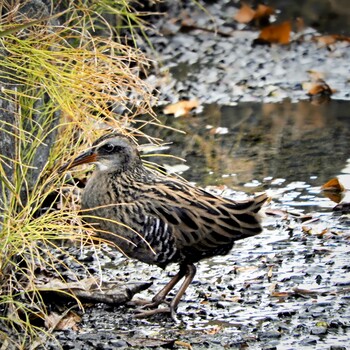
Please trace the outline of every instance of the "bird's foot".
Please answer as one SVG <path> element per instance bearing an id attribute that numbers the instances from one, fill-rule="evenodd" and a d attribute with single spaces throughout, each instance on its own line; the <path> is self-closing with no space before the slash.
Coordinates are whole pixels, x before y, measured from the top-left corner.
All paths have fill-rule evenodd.
<path id="1" fill-rule="evenodd" d="M 165 300 L 153 300 L 137 299 L 128 302 L 127 305 L 132 306 L 139 306 L 140 308 L 136 310 L 144 311 L 142 310 L 147 309 L 154 309 L 158 307 L 159 305 L 163 303 L 167 305 L 171 305 L 169 304 L 171 303 Z"/>
<path id="2" fill-rule="evenodd" d="M 144 318 L 158 314 L 165 314 L 170 315 L 170 316 L 173 320 L 177 321 L 175 308 L 172 306 L 171 302 L 169 302 L 163 299 L 153 299 L 152 301 L 142 300 L 136 300 L 132 302 L 129 302 L 129 305 L 135 305 L 140 306 L 139 308 L 135 309 L 135 313 L 134 317 L 139 319 Z M 168 306 L 164 307 L 159 307 L 160 304 L 165 304 Z"/>
<path id="3" fill-rule="evenodd" d="M 140 319 L 145 318 L 158 314 L 165 314 L 170 316 L 174 321 L 178 322 L 178 321 L 176 317 L 176 313 L 174 309 L 170 306 L 169 307 L 159 308 L 154 308 L 149 310 L 139 309 L 135 310 L 135 314 L 136 313 L 134 317 Z"/>

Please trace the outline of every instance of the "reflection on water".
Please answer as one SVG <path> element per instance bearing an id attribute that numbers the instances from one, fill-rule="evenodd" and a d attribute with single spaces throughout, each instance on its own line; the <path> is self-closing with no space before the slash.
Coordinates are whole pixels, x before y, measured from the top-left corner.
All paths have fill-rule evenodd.
<path id="1" fill-rule="evenodd" d="M 233 106 L 206 105 L 201 113 L 193 116 L 177 118 L 160 116 L 161 122 L 186 132 L 186 134 L 177 133 L 168 129 L 146 131 L 154 136 L 161 137 L 164 141 L 173 143 L 169 150 L 163 151 L 186 159 L 189 169 L 182 174 L 186 179 L 196 182 L 202 186 L 224 184 L 231 188 L 240 189 L 249 182 L 263 183 L 267 179 L 273 181 L 300 182 L 307 182 L 317 186 L 340 174 L 350 156 L 350 119 L 349 115 L 350 103 L 346 101 L 332 101 L 328 104 L 314 105 L 307 101 L 292 103 L 288 101 L 278 104 L 246 103 Z M 175 164 L 179 161 L 169 158 L 157 158 L 158 163 Z"/>
<path id="2" fill-rule="evenodd" d="M 292 1 L 284 0 L 269 0 L 268 3 L 281 11 L 281 18 L 284 19 L 290 20 L 291 18 L 302 17 L 307 25 L 310 25 L 324 33 L 341 34 L 350 35 L 350 29 L 349 23 L 350 15 L 350 8 L 348 0 L 296 0 Z"/>

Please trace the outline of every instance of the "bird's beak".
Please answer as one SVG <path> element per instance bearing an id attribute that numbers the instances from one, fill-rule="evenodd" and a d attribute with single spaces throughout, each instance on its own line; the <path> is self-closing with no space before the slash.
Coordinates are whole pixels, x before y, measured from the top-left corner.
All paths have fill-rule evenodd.
<path id="1" fill-rule="evenodd" d="M 65 171 L 75 167 L 82 164 L 92 163 L 96 161 L 97 159 L 97 155 L 93 150 L 89 150 L 85 152 L 84 152 L 74 159 L 73 160 L 66 163 L 62 166 L 59 168 L 58 172 L 61 173 Z"/>

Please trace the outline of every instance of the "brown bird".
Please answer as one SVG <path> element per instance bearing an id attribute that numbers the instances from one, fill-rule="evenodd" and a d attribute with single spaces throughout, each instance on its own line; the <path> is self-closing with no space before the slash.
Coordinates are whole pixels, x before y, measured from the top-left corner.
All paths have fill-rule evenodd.
<path id="1" fill-rule="evenodd" d="M 85 221 L 95 226 L 99 236 L 115 243 L 129 257 L 164 268 L 171 263 L 178 263 L 180 267 L 178 272 L 163 289 L 154 296 L 151 302 L 144 306 L 143 310 L 138 316 L 143 317 L 159 313 L 169 313 L 174 317 L 179 301 L 196 274 L 195 262 L 218 255 L 226 255 L 231 249 L 235 241 L 259 234 L 262 230 L 260 225 L 258 212 L 267 198 L 266 194 L 262 194 L 252 199 L 237 202 L 216 196 L 176 178 L 169 177 L 149 169 L 143 165 L 136 144 L 129 138 L 120 134 L 113 133 L 103 136 L 95 141 L 90 149 L 62 167 L 61 171 L 86 163 L 95 163 L 97 167 L 88 181 L 82 194 L 81 203 Z M 165 300 L 166 296 L 184 276 L 184 281 L 173 299 L 168 304 Z M 161 303 L 166 303 L 169 307 L 157 308 Z"/>

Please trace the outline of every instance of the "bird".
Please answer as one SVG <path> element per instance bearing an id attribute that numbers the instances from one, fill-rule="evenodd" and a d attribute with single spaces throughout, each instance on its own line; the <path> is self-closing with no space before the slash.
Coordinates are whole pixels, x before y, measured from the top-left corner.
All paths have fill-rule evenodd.
<path id="1" fill-rule="evenodd" d="M 81 207 L 84 221 L 93 226 L 97 235 L 106 241 L 113 242 L 128 257 L 163 268 L 172 263 L 178 264 L 178 271 L 165 286 L 152 299 L 136 311 L 136 317 L 142 318 L 161 313 L 175 318 L 178 305 L 186 290 L 196 275 L 196 263 L 204 259 L 228 254 L 236 241 L 262 233 L 261 220 L 259 211 L 268 198 L 265 192 L 249 199 L 236 201 L 217 196 L 180 178 L 169 176 L 144 165 L 136 143 L 130 137 L 120 133 L 112 132 L 102 136 L 94 142 L 90 148 L 61 167 L 59 172 L 64 172 L 82 164 L 91 163 L 95 164 L 95 168 L 87 182 L 81 196 Z M 183 279 L 184 280 L 173 298 L 167 302 L 168 293 Z"/>

